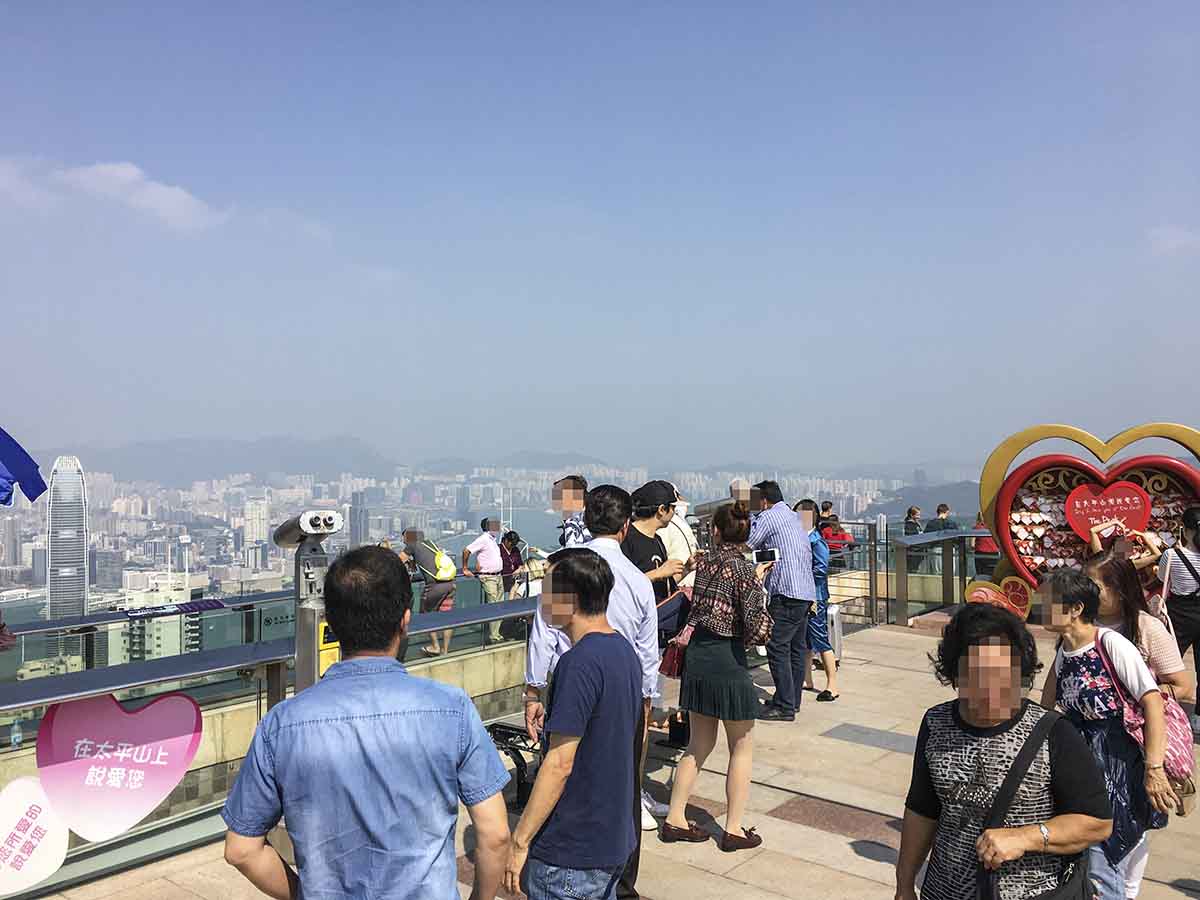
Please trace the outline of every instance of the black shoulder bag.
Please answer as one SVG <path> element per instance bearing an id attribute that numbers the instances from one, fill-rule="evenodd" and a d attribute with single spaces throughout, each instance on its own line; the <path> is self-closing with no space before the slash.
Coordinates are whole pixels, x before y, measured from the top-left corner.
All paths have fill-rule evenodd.
<path id="1" fill-rule="evenodd" d="M 1057 712 L 1045 712 L 1023 745 L 1008 772 L 995 798 L 984 824 L 984 830 L 1003 827 L 1004 820 L 1014 800 L 1019 786 L 1053 726 L 1062 717 Z M 1085 851 L 1071 861 L 1066 879 L 1057 888 L 1034 896 L 1040 900 L 1092 900 L 1095 891 L 1088 877 L 1087 852 Z M 999 872 L 987 870 L 981 863 L 977 870 L 977 900 L 999 900 Z"/>

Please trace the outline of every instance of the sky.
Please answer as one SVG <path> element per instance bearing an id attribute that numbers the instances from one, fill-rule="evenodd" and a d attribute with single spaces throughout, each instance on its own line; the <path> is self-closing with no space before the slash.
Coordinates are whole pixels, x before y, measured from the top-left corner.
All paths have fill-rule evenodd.
<path id="1" fill-rule="evenodd" d="M 0 28 L 0 308 L 10 329 L 0 357 L 0 424 L 29 447 L 109 444 L 184 436 L 355 435 L 404 461 L 456 455 L 485 460 L 529 448 L 656 465 L 706 465 L 740 458 L 812 466 L 982 459 L 1003 436 L 1038 422 L 1072 423 L 1104 436 L 1145 421 L 1200 422 L 1196 329 L 1200 321 L 1200 6 L 1193 3 L 951 4 L 255 4 L 11 4 Z"/>

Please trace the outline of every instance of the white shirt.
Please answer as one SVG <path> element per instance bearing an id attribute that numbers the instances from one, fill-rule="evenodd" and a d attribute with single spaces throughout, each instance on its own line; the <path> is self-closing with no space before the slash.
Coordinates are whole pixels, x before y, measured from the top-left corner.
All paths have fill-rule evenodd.
<path id="1" fill-rule="evenodd" d="M 610 594 L 607 615 L 609 625 L 632 645 L 642 665 L 643 675 L 643 696 L 650 699 L 658 696 L 658 671 L 660 663 L 657 629 L 658 624 L 656 598 L 650 581 L 623 553 L 617 540 L 607 538 L 595 538 L 582 546 L 601 556 L 609 565 L 614 577 L 614 586 Z M 547 625 L 540 613 L 534 615 L 527 645 L 525 678 L 528 685 L 544 687 L 559 658 L 571 645 L 569 637 L 561 630 Z"/>
<path id="2" fill-rule="evenodd" d="M 698 542 L 692 529 L 688 523 L 685 515 L 681 515 L 678 508 L 675 514 L 665 527 L 657 533 L 666 547 L 668 559 L 681 561 L 685 563 L 694 555 L 698 547 Z M 695 572 L 693 571 L 679 581 L 679 585 L 685 587 L 693 587 L 695 579 Z"/>
<path id="3" fill-rule="evenodd" d="M 478 568 L 481 574 L 500 574 L 503 568 L 503 564 L 498 542 L 492 537 L 490 532 L 485 532 L 466 547 L 468 553 L 477 555 Z"/>
<path id="4" fill-rule="evenodd" d="M 1200 586 L 1192 576 L 1186 565 L 1180 557 L 1180 552 L 1185 553 L 1195 569 L 1200 573 L 1200 553 L 1194 550 L 1182 548 L 1179 543 L 1162 554 L 1158 564 L 1158 578 L 1166 586 L 1171 596 L 1185 596 L 1196 591 Z"/>
<path id="5" fill-rule="evenodd" d="M 1137 703 L 1145 694 L 1158 690 L 1158 686 L 1139 649 L 1121 634 L 1108 628 L 1101 628 L 1098 635 L 1103 642 L 1103 648 L 1116 674 L 1129 695 Z M 1077 657 L 1094 648 L 1094 641 L 1072 651 L 1066 651 L 1060 647 L 1056 656 L 1054 665 L 1056 674 L 1064 657 Z"/>

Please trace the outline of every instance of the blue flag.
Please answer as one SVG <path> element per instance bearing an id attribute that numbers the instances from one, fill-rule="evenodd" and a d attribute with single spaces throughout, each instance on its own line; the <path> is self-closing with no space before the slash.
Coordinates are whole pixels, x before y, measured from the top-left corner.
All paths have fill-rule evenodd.
<path id="1" fill-rule="evenodd" d="M 0 428 L 0 505 L 11 505 L 12 501 L 14 484 L 19 484 L 24 495 L 32 503 L 48 489 L 39 471 L 38 464 L 8 433 Z"/>

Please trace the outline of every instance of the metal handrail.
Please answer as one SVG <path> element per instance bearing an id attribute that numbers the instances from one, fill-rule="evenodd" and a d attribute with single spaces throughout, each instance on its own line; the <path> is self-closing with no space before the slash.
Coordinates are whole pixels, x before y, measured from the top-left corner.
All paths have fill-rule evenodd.
<path id="1" fill-rule="evenodd" d="M 295 638 L 282 638 L 214 650 L 179 654 L 165 658 L 20 681 L 7 686 L 0 704 L 0 713 L 90 697 L 142 687 L 160 682 L 194 679 L 229 671 L 285 664 L 295 656 Z M 536 611 L 539 602 L 537 597 L 413 616 L 406 636 L 413 637 L 453 628 L 459 628 L 528 616 Z"/>
<path id="2" fill-rule="evenodd" d="M 14 635 L 21 636 L 53 632 L 67 633 L 100 626 L 125 622 L 135 618 L 139 620 L 189 614 L 181 611 L 168 609 L 190 601 L 180 601 L 163 605 L 161 612 L 155 613 L 150 610 L 110 610 L 85 616 L 9 625 L 8 630 Z M 198 599 L 219 601 L 228 611 L 245 611 L 251 607 L 267 603 L 294 599 L 294 592 L 290 590 L 251 595 L 242 595 L 235 598 L 217 597 L 206 597 Z M 138 613 L 137 617 L 129 614 Z"/>
<path id="3" fill-rule="evenodd" d="M 893 545 L 909 548 L 922 546 L 939 544 L 946 541 L 967 538 L 976 538 L 990 536 L 990 531 L 983 529 L 957 529 L 944 531 L 911 535 L 896 535 L 891 538 Z"/>

